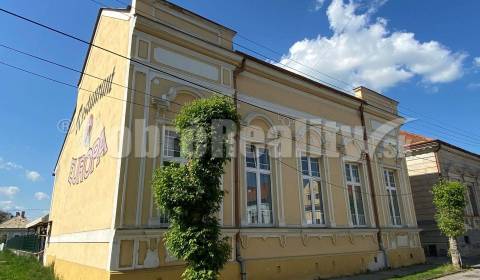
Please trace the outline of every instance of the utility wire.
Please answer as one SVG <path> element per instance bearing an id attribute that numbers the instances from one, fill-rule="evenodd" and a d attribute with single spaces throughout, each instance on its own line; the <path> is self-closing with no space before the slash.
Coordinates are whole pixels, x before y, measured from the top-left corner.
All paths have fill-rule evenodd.
<path id="1" fill-rule="evenodd" d="M 91 93 L 96 93 L 93 91 L 87 90 L 78 86 L 73 85 L 65 82 L 60 81 L 38 73 L 19 67 L 6 63 L 0 60 L 0 64 L 29 74 L 41 78 L 63 85 L 78 89 L 87 91 Z M 349 189 L 344 186 L 338 185 L 321 178 L 317 180 L 334 187 L 339 188 L 344 190 Z M 294 170 L 301 175 L 304 174 L 297 168 L 292 166 L 286 163 L 278 158 L 273 158 L 278 162 Z M 401 193 L 401 192 L 396 195 L 399 196 L 410 196 L 416 192 L 406 193 Z M 373 196 L 373 194 L 369 192 L 366 192 L 362 190 L 361 193 L 366 195 Z M 389 194 L 385 195 L 375 194 L 375 196 L 380 197 L 386 197 L 390 196 Z M 142 104 L 136 104 L 140 106 L 145 106 Z M 122 99 L 115 98 L 114 99 L 120 100 Z M 108 97 L 114 98 L 111 96 L 105 96 Z M 249 127 L 244 125 L 242 126 Z M 373 180 L 373 178 L 370 179 Z M 126 100 L 121 100 L 124 101 Z"/>
<path id="2" fill-rule="evenodd" d="M 47 26 L 26 18 L 7 11 L 1 8 L 0 11 L 4 12 L 32 23 L 45 28 L 54 32 L 58 33 L 76 40 L 90 45 L 96 47 L 113 54 L 121 56 L 121 55 L 112 51 L 95 45 L 72 35 L 66 33 Z M 178 78 L 186 82 L 192 84 L 196 83 L 186 80 L 164 71 L 150 66 L 151 65 L 144 64 L 138 61 L 130 59 L 130 58 L 123 56 L 126 59 L 139 64 L 143 64 L 145 66 L 153 69 L 168 75 Z M 37 75 L 37 76 L 48 79 L 52 81 L 66 85 L 73 86 L 66 83 L 41 75 Z M 19 70 L 35 75 L 36 74 L 28 70 L 26 71 L 18 67 L 13 66 L 13 67 Z M 246 103 L 255 107 L 259 107 L 257 105 L 248 103 L 249 102 L 241 101 Z M 224 94 L 215 90 L 207 88 L 208 90 L 216 92 L 224 95 Z M 295 121 L 299 121 L 288 116 L 284 116 L 291 119 Z M 11 65 L 4 63 L 2 64 L 12 67 Z M 281 115 L 280 113 L 271 111 L 276 114 Z M 204 86 L 196 84 L 204 89 Z M 306 125 L 311 126 L 311 124 L 305 123 Z M 144 106 L 143 104 L 139 104 L 137 105 Z M 266 108 L 261 108 L 264 109 Z M 341 187 L 344 188 L 346 187 Z"/>
<path id="3" fill-rule="evenodd" d="M 270 61 L 273 61 L 283 66 L 310 78 L 312 78 L 328 85 L 349 93 L 352 94 L 353 92 L 337 86 L 320 79 L 318 77 L 312 76 L 297 69 L 293 68 L 257 51 L 238 43 L 229 38 L 226 38 L 220 34 L 216 35 L 222 39 L 232 44 L 245 49 L 262 57 Z M 304 64 L 296 60 L 287 57 L 286 59 L 311 70 L 327 77 L 331 79 L 342 83 L 349 86 L 349 87 L 354 88 L 354 85 L 343 80 L 336 78 L 317 69 Z M 198 39 L 202 39 L 194 35 L 187 32 L 185 32 L 165 23 L 154 20 L 150 18 L 152 16 L 137 7 L 136 6 L 135 10 L 138 14 L 142 15 L 150 20 L 154 21 L 160 24 L 168 27 Z M 254 41 L 240 34 L 235 34 L 239 37 L 247 41 L 263 48 L 277 55 L 283 56 L 283 54 L 269 47 Z M 434 122 L 430 122 L 427 120 L 419 120 L 425 122 L 431 125 L 431 126 L 435 126 L 447 131 L 450 131 L 454 133 L 458 133 L 463 130 L 457 129 L 457 131 L 453 130 L 437 124 Z M 105 4 L 99 1 L 95 0 L 88 0 L 97 3 L 95 4 L 106 6 Z M 124 5 L 128 6 L 129 4 L 123 1 L 119 0 L 114 0 L 117 2 Z M 154 9 L 157 9 L 157 7 L 150 3 L 143 3 Z M 464 136 L 471 137 L 471 132 L 465 132 Z M 347 26 L 352 18 L 345 24 L 345 26 L 341 29 L 344 30 Z M 411 111 L 413 111 L 403 106 L 399 106 Z M 480 142 L 475 144 L 478 145 Z M 477 137 L 480 137 L 478 134 Z M 422 114 L 416 113 L 420 115 Z"/>

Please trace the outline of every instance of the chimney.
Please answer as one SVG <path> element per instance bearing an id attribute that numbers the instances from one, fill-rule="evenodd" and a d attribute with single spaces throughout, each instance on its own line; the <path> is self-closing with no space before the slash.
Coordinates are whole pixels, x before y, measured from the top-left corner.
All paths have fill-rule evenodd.
<path id="1" fill-rule="evenodd" d="M 25 218 L 25 211 L 22 211 L 21 213 L 21 217 L 24 218 Z"/>

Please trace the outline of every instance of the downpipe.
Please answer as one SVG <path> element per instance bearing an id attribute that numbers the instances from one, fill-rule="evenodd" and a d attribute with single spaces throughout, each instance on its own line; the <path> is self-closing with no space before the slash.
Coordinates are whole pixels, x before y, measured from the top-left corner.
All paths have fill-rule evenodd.
<path id="1" fill-rule="evenodd" d="M 239 263 L 241 280 L 247 280 L 247 274 L 245 261 L 241 255 L 240 225 L 240 203 L 239 199 L 240 189 L 239 183 L 240 153 L 240 126 L 237 126 L 236 130 L 235 139 L 235 157 L 234 161 L 235 179 L 235 224 L 238 231 L 235 236 L 235 249 L 236 261 Z M 238 99 L 237 78 L 239 74 L 245 70 L 245 64 L 247 58 L 243 57 L 240 66 L 236 68 L 233 72 L 234 101 L 236 109 L 238 113 Z"/>

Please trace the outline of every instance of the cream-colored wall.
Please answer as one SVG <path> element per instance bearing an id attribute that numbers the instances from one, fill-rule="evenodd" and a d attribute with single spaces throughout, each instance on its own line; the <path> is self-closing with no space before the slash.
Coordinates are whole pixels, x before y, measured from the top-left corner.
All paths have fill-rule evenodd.
<path id="1" fill-rule="evenodd" d="M 125 105 L 125 88 L 114 84 L 125 85 L 129 62 L 125 59 L 97 48 L 92 47 L 89 53 L 84 71 L 90 75 L 104 79 L 114 71 L 113 80 L 110 93 L 98 100 L 96 104 L 86 116 L 81 126 L 77 128 L 77 120 L 80 110 L 94 94 L 89 91 L 95 91 L 102 81 L 87 75 L 83 75 L 80 82 L 75 114 L 57 165 L 50 214 L 52 225 L 50 241 L 46 249 L 46 259 L 55 259 L 59 266 L 59 274 L 67 273 L 68 262 L 105 270 L 108 266 L 110 248 L 108 240 L 90 240 L 80 241 L 69 238 L 73 234 L 77 236 L 87 232 L 98 230 L 110 229 L 115 211 L 117 183 L 117 173 L 120 161 L 119 156 L 119 138 L 122 122 L 122 112 Z M 100 17 L 94 38 L 92 43 L 123 55 L 127 55 L 130 22 L 128 15 L 118 12 L 104 11 Z M 69 184 L 70 166 L 73 158 L 77 158 L 88 152 L 88 148 L 93 146 L 94 142 L 100 135 L 104 128 L 108 152 L 100 158 L 92 174 L 82 182 L 77 184 Z M 89 146 L 83 144 L 84 134 L 90 115 L 93 119 L 93 123 Z"/>
<path id="2" fill-rule="evenodd" d="M 93 129 L 91 133 L 90 146 L 94 142 L 104 128 L 108 150 L 107 154 L 101 158 L 99 163 L 92 174 L 84 181 L 76 185 L 70 185 L 68 180 L 72 158 L 76 158 L 86 153 L 89 149 L 83 145 L 84 129 L 88 121 L 88 114 L 81 128 L 75 133 L 75 124 L 78 114 L 75 115 L 57 166 L 52 205 L 50 216 L 53 222 L 52 229 L 52 236 L 69 233 L 107 228 L 111 228 L 116 184 L 116 177 L 119 160 L 118 155 L 118 136 L 121 126 L 121 118 L 125 88 L 113 84 L 110 94 L 104 97 L 95 105 L 90 113 L 93 117 Z M 99 21 L 97 32 L 94 41 L 96 45 L 105 47 L 121 54 L 126 54 L 129 22 L 111 17 L 102 16 Z M 106 77 L 115 69 L 113 83 L 124 84 L 128 62 L 124 59 L 96 48 L 92 48 L 85 68 L 85 72 L 98 77 Z M 79 86 L 83 89 L 94 91 L 101 81 L 91 77 L 83 76 Z M 85 104 L 93 93 L 83 90 L 79 90 L 77 102 L 77 114 L 80 107 Z"/>
<path id="3" fill-rule="evenodd" d="M 50 243 L 48 247 L 47 258 L 51 257 L 55 259 L 55 262 L 61 260 L 82 265 L 91 267 L 102 270 L 106 270 L 110 252 L 109 243 L 95 243 L 79 242 L 77 243 Z"/>
<path id="4" fill-rule="evenodd" d="M 165 26 L 166 25 L 201 38 L 209 42 L 225 48 L 232 49 L 232 43 L 234 32 L 229 29 L 193 15 L 180 9 L 173 9 L 166 3 L 161 1 L 143 0 L 136 0 L 136 12 L 140 15 L 149 17 L 164 24 L 159 26 L 173 33 L 175 31 Z M 156 24 L 152 22 L 149 24 Z"/>

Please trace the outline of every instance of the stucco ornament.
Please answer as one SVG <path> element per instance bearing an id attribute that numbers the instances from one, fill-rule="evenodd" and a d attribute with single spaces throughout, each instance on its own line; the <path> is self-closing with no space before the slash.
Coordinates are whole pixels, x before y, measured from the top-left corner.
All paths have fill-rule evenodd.
<path id="1" fill-rule="evenodd" d="M 283 248 L 285 248 L 286 247 L 287 237 L 286 235 L 281 235 L 279 238 L 280 242 L 280 246 Z"/>
<path id="2" fill-rule="evenodd" d="M 158 250 L 157 248 L 153 250 L 149 249 L 147 252 L 146 257 L 144 261 L 144 267 L 147 268 L 154 268 L 159 267 L 160 264 L 158 254 Z"/>
<path id="3" fill-rule="evenodd" d="M 144 268 L 155 268 L 160 266 L 157 238 L 151 238 L 149 242 L 149 247 L 148 245 L 146 256 L 144 260 Z"/>
<path id="4" fill-rule="evenodd" d="M 304 233 L 301 234 L 302 244 L 306 247 L 308 244 L 309 238 L 308 234 Z"/>

